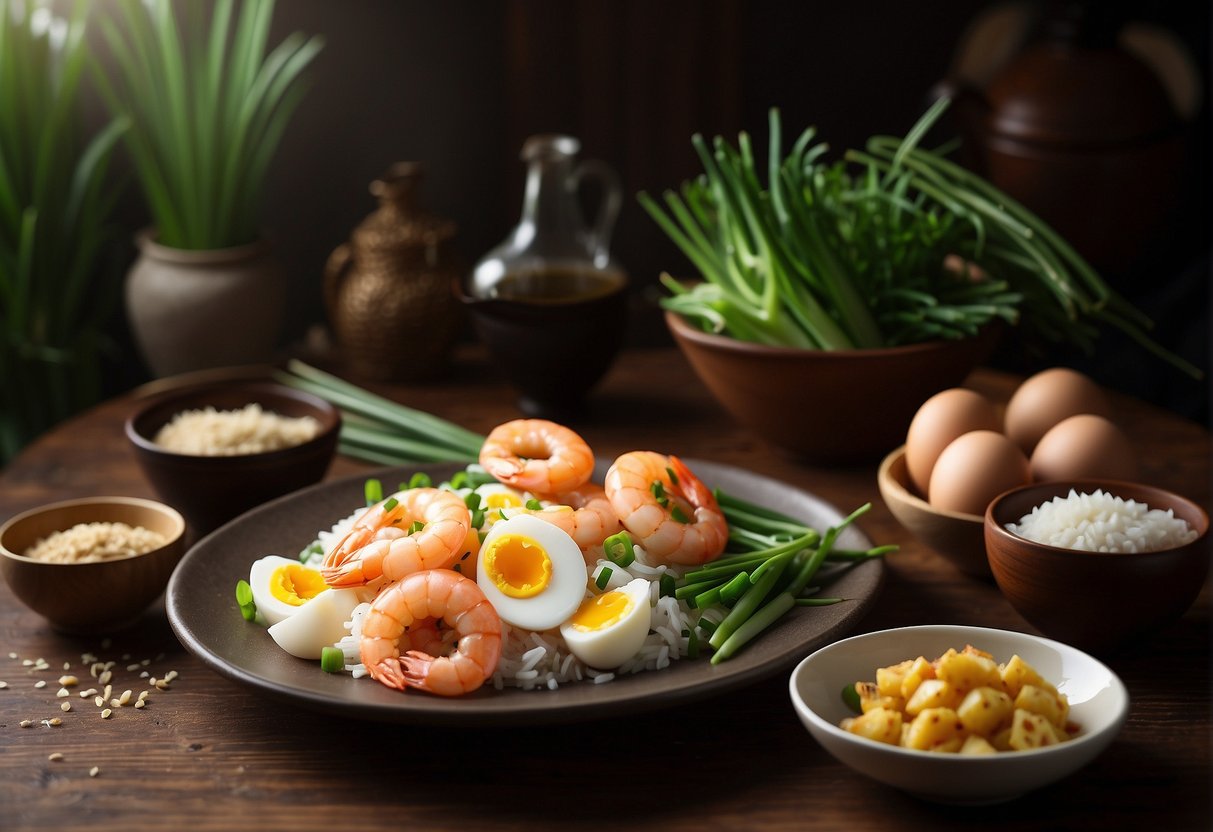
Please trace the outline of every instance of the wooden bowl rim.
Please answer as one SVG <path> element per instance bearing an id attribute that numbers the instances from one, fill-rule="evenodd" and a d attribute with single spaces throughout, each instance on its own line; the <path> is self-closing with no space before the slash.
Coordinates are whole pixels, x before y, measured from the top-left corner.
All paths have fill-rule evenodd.
<path id="1" fill-rule="evenodd" d="M 899 462 L 904 460 L 905 452 L 904 444 L 889 453 L 880 464 L 877 474 L 879 484 L 900 500 L 918 511 L 936 516 L 980 525 L 983 521 L 982 515 L 971 514 L 935 508 L 908 488 L 905 482 L 894 475 L 894 467 Z"/>
<path id="2" fill-rule="evenodd" d="M 178 545 L 186 533 L 186 522 L 182 514 L 167 504 L 145 498 L 124 496 L 97 496 L 71 499 L 45 504 L 28 509 L 13 516 L 0 525 L 0 555 L 17 563 L 32 564 L 45 568 L 89 566 L 95 568 L 103 564 L 125 562 L 157 555 Z M 173 531 L 163 545 L 149 551 L 126 557 L 102 561 L 56 562 L 27 557 L 8 548 L 4 540 L 11 528 L 33 517 L 54 511 L 90 505 L 99 507 L 117 505 L 138 507 L 163 516 L 169 520 Z"/>

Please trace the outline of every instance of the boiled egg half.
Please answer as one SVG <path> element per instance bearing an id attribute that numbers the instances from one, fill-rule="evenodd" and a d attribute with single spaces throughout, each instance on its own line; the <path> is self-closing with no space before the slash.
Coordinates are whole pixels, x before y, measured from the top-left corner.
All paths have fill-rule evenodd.
<path id="1" fill-rule="evenodd" d="M 555 628 L 572 616 L 585 596 L 587 573 L 581 551 L 570 535 L 553 525 L 530 515 L 520 515 L 496 522 L 483 541 L 478 555 L 476 577 L 478 584 L 503 621 L 519 628 L 537 631 Z"/>
<path id="2" fill-rule="evenodd" d="M 269 627 L 268 633 L 283 650 L 293 656 L 304 659 L 320 659 L 324 648 L 331 646 L 348 634 L 345 625 L 362 599 L 356 589 L 331 588 L 300 607 L 295 614 Z"/>
<path id="3" fill-rule="evenodd" d="M 560 632 L 573 655 L 592 668 L 606 669 L 618 667 L 640 651 L 648 634 L 651 617 L 650 598 L 650 581 L 637 577 L 622 587 L 585 599 L 571 618 L 560 625 Z"/>
<path id="4" fill-rule="evenodd" d="M 296 614 L 306 604 L 329 590 L 320 571 L 304 565 L 297 560 L 275 555 L 268 555 L 254 562 L 250 569 L 249 583 L 257 610 L 264 619 L 268 627 Z"/>

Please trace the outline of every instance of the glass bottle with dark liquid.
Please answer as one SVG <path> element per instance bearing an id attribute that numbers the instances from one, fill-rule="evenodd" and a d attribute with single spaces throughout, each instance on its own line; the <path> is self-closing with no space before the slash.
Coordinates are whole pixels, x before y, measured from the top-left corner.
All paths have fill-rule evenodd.
<path id="1" fill-rule="evenodd" d="M 518 405 L 527 414 L 554 418 L 575 414 L 587 393 L 608 369 L 623 341 L 627 315 L 627 277 L 624 268 L 609 255 L 610 236 L 620 207 L 622 189 L 613 171 L 602 162 L 576 159 L 580 144 L 573 136 L 539 135 L 526 140 L 521 153 L 528 167 L 521 220 L 504 241 L 480 259 L 459 289 L 479 336 L 488 346 L 495 365 L 523 393 Z M 587 223 L 581 211 L 581 198 L 590 192 L 600 197 L 593 223 Z"/>

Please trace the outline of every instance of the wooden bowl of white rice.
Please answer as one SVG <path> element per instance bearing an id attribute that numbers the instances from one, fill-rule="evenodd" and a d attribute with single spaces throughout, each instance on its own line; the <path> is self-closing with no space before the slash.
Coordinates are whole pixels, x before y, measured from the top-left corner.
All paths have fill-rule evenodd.
<path id="1" fill-rule="evenodd" d="M 1106 653 L 1146 637 L 1182 616 L 1199 595 L 1209 570 L 1208 515 L 1199 504 L 1164 489 L 1138 483 L 1107 481 L 1054 482 L 1031 484 L 1004 493 L 989 504 L 984 521 L 987 558 L 1001 592 L 1027 621 L 1049 637 L 1092 651 Z"/>
<path id="2" fill-rule="evenodd" d="M 0 526 L 0 571 L 16 598 L 47 620 L 55 630 L 73 633 L 94 633 L 119 629 L 136 621 L 164 591 L 171 573 L 185 552 L 185 520 L 179 512 L 158 502 L 133 497 L 107 496 L 64 501 L 39 507 L 14 516 Z"/>
<path id="3" fill-rule="evenodd" d="M 322 480 L 335 453 L 341 421 L 340 410 L 319 397 L 268 380 L 238 379 L 203 383 L 163 393 L 141 403 L 126 421 L 125 432 L 142 470 L 161 499 L 181 511 L 198 537 L 260 504 Z"/>

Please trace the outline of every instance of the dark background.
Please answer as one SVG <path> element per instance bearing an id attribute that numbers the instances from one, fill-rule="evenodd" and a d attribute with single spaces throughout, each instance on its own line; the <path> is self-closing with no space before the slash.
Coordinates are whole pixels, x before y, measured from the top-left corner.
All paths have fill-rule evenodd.
<path id="1" fill-rule="evenodd" d="M 584 157 L 608 161 L 623 178 L 625 198 L 612 249 L 631 274 L 634 308 L 627 341 L 639 345 L 669 342 L 653 301 L 660 271 L 686 271 L 685 260 L 635 202 L 637 191 L 659 192 L 699 173 L 689 137 L 696 132 L 733 138 L 743 128 L 764 142 L 768 108 L 780 106 L 787 135 L 814 124 L 834 148 L 858 147 L 873 133 L 903 134 L 926 108 L 933 86 L 950 75 L 960 45 L 979 16 L 1009 7 L 992 2 L 787 2 L 742 0 L 423 2 L 419 0 L 283 0 L 277 5 L 270 45 L 293 31 L 323 35 L 326 45 L 311 69 L 312 86 L 282 144 L 269 180 L 264 217 L 294 287 L 283 346 L 299 342 L 325 322 L 320 286 L 326 257 L 376 205 L 367 186 L 397 160 L 419 160 L 427 165 L 422 197 L 429 209 L 458 222 L 457 250 L 468 266 L 503 238 L 518 218 L 525 172 L 517 154 L 527 135 L 561 131 L 581 138 Z M 1117 3 L 1125 18 L 1160 27 L 1187 51 L 1201 75 L 1201 107 L 1191 130 L 1191 159 L 1174 196 L 1175 216 L 1145 262 L 1127 264 L 1108 278 L 1161 323 L 1157 339 L 1204 368 L 1209 366 L 1208 48 L 1209 3 Z M 1095 358 L 1056 353 L 1033 361 L 1083 365 L 1103 382 L 1142 395 L 1204 422 L 1208 417 L 1208 383 L 1193 381 L 1110 336 Z M 111 382 L 115 387 L 136 383 L 146 375 L 128 345 L 125 362 Z M 123 226 L 137 230 L 147 219 L 133 193 L 123 206 Z M 993 359 L 1013 369 L 1033 368 L 1011 345 Z M 1101 210 L 1133 211 L 1127 206 L 1094 206 Z"/>

